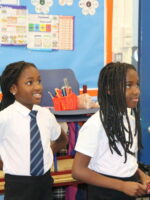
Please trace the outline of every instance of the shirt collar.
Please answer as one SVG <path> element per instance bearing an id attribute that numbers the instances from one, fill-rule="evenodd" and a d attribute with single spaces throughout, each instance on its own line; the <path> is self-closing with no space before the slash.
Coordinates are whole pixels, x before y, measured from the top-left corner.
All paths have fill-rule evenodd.
<path id="1" fill-rule="evenodd" d="M 13 103 L 16 110 L 22 114 L 22 115 L 27 116 L 28 116 L 31 110 L 26 107 L 22 104 L 15 100 L 15 102 Z M 37 110 L 36 107 L 36 105 L 33 105 L 33 110 Z"/>

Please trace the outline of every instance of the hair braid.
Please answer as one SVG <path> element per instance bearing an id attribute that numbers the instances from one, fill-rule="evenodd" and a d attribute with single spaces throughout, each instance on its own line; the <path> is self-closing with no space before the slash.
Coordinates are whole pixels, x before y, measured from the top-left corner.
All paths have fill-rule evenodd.
<path id="1" fill-rule="evenodd" d="M 108 137 L 109 145 L 111 151 L 113 154 L 113 149 L 117 154 L 122 155 L 117 145 L 119 141 L 121 145 L 124 150 L 125 161 L 126 163 L 127 157 L 127 153 L 133 154 L 134 153 L 130 151 L 130 147 L 132 147 L 133 141 L 133 137 L 127 109 L 126 100 L 126 75 L 128 70 L 131 69 L 136 70 L 134 66 L 129 64 L 116 62 L 118 63 L 110 63 L 105 66 L 101 71 L 99 76 L 98 85 L 99 90 L 98 91 L 98 100 L 100 107 L 100 117 L 107 136 Z M 138 143 L 139 149 L 141 146 L 141 132 L 139 114 L 139 110 L 137 107 L 136 109 L 132 109 L 134 110 L 135 120 L 135 135 L 138 131 Z M 127 127 L 125 127 L 124 123 L 124 119 L 126 119 L 127 123 Z M 127 139 L 124 132 L 128 132 L 128 137 Z"/>

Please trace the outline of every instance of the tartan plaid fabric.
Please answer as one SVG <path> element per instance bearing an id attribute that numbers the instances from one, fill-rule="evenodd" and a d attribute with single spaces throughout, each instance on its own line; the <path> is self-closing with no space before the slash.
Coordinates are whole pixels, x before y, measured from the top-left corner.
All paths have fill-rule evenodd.
<path id="1" fill-rule="evenodd" d="M 53 191 L 53 200 L 65 200 L 65 191 L 66 187 L 64 186 L 62 187 L 54 187 L 52 191 Z"/>
<path id="2" fill-rule="evenodd" d="M 65 194 L 66 186 L 62 186 L 58 187 L 53 187 L 52 191 L 53 193 L 53 200 L 65 200 Z M 67 155 L 67 149 L 61 149 L 61 151 L 56 154 L 58 156 L 56 157 L 63 156 Z"/>

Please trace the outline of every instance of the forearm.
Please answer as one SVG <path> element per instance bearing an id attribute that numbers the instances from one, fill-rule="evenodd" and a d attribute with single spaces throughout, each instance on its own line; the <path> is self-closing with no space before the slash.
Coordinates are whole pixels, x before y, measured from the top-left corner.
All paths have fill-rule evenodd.
<path id="1" fill-rule="evenodd" d="M 100 187 L 108 188 L 109 189 L 113 189 L 125 193 L 130 196 L 139 196 L 145 194 L 146 188 L 145 186 L 139 183 L 131 181 L 123 181 L 119 179 L 115 178 L 111 178 L 100 174 L 88 168 L 91 157 L 88 156 L 81 153 L 77 152 L 75 156 L 75 157 L 72 170 L 72 174 L 75 179 L 79 180 L 88 184 L 94 185 Z"/>
<path id="2" fill-rule="evenodd" d="M 3 163 L 1 159 L 0 161 L 0 170 L 4 169 L 3 168 Z"/>
<path id="3" fill-rule="evenodd" d="M 63 148 L 66 148 L 66 146 L 68 142 L 68 138 L 66 134 L 67 133 L 64 133 L 63 129 L 59 137 L 56 141 L 51 142 L 51 146 L 53 153 L 55 153 L 59 151 Z"/>
<path id="4" fill-rule="evenodd" d="M 72 174 L 75 179 L 76 179 L 86 183 L 100 187 L 103 187 L 113 189 L 120 191 L 121 191 L 124 183 L 125 182 L 117 179 L 116 179 L 105 176 L 98 173 L 88 168 L 89 163 L 91 159 L 91 157 L 85 155 L 79 152 L 77 152 L 75 156 L 74 163 L 73 161 Z"/>
<path id="5" fill-rule="evenodd" d="M 118 179 L 110 178 L 103 175 L 97 173 L 93 171 L 88 168 L 79 168 L 81 169 L 79 169 L 74 170 L 73 168 L 73 177 L 78 180 L 88 184 L 95 185 L 95 186 L 107 188 L 116 190 L 121 191 L 123 190 L 124 181 L 122 181 Z"/>
<path id="6" fill-rule="evenodd" d="M 53 142 L 51 144 L 51 148 L 53 152 L 53 153 L 57 153 L 58 152 L 62 149 L 66 147 L 67 146 L 63 144 L 65 143 L 61 143 Z"/>

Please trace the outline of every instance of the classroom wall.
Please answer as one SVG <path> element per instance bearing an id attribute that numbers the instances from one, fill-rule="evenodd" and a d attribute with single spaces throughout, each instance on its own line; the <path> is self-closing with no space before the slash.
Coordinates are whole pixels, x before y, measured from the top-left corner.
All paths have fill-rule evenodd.
<path id="1" fill-rule="evenodd" d="M 0 47 L 0 56 L 1 60 L 0 65 L 0 74 L 5 66 L 11 62 L 22 60 L 35 63 L 39 69 L 56 69 L 69 68 L 73 69 L 81 87 L 84 83 L 90 88 L 97 88 L 97 82 L 98 74 L 101 68 L 104 64 L 104 0 L 98 0 L 100 6 L 96 10 L 95 15 L 86 15 L 86 16 L 82 14 L 82 9 L 78 5 L 79 1 L 75 0 L 72 6 L 62 6 L 58 4 L 58 1 L 53 1 L 53 5 L 50 10 L 48 14 L 53 15 L 58 15 L 73 16 L 75 17 L 74 24 L 74 50 L 71 51 L 67 50 L 37 51 L 31 50 L 24 47 Z M 35 9 L 31 2 L 26 0 L 20 0 L 20 4 L 27 6 L 28 12 L 31 13 L 35 13 Z"/>

